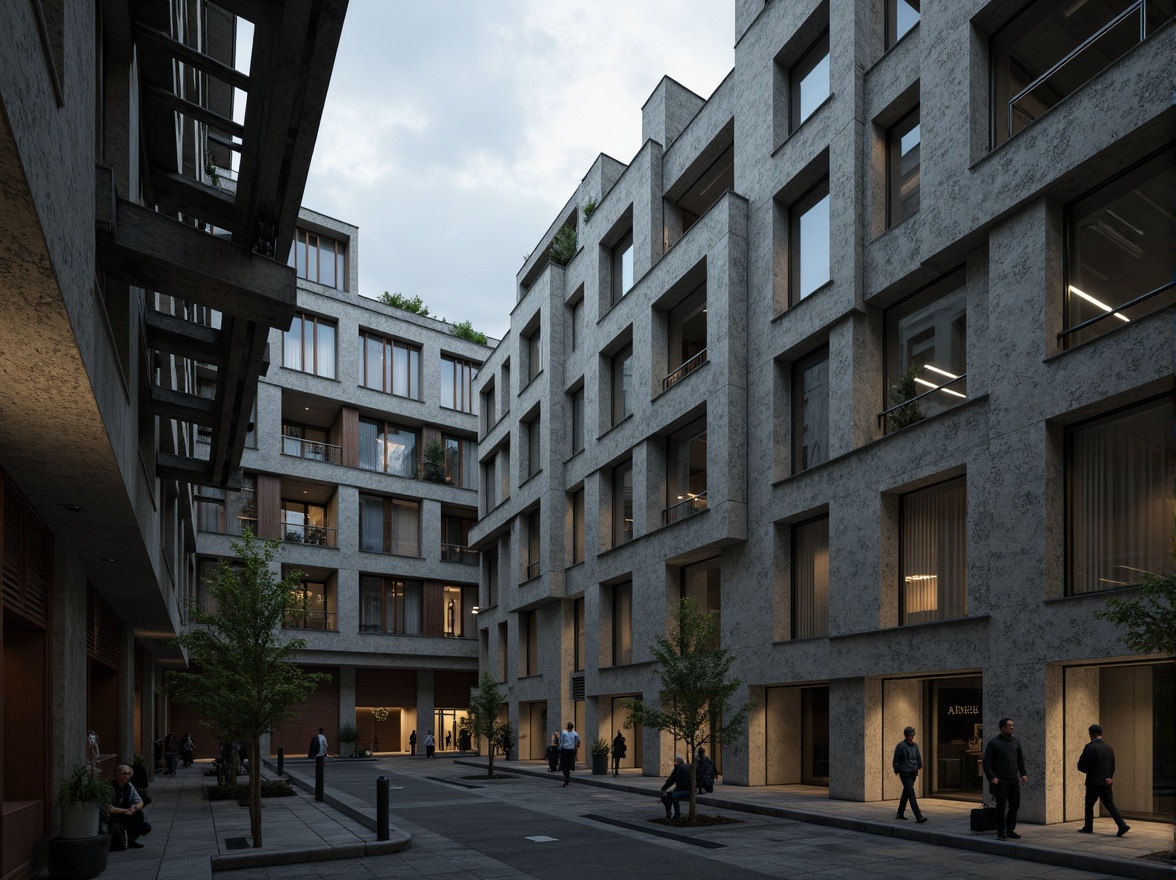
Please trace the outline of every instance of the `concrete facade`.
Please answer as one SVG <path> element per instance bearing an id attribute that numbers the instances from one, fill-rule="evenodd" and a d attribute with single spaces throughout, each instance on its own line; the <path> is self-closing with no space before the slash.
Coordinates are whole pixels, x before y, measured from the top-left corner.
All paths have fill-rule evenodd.
<path id="1" fill-rule="evenodd" d="M 1078 478 L 1069 451 L 1082 424 L 1144 405 L 1171 416 L 1173 312 L 1170 285 L 1088 341 L 1069 331 L 1067 230 L 1082 198 L 1150 159 L 1163 205 L 1171 202 L 1171 76 L 1176 34 L 1165 13 L 1146 23 L 1146 37 L 1077 83 L 1022 130 L 1000 143 L 989 83 L 1008 33 L 1035 34 L 1020 2 L 927 2 L 908 31 L 888 41 L 886 2 L 737 2 L 735 68 L 705 101 L 666 78 L 643 107 L 643 145 L 627 166 L 601 155 L 521 269 L 510 330 L 480 370 L 483 495 L 473 542 L 483 553 L 480 661 L 507 685 L 511 721 L 532 738 L 519 751 L 536 759 L 553 731 L 574 718 L 588 743 L 623 726 L 622 696 L 657 697 L 648 648 L 682 595 L 709 595 L 753 711 L 745 736 L 720 750 L 724 784 L 827 784 L 830 797 L 866 801 L 899 797 L 889 758 L 907 723 L 918 727 L 927 763 L 924 791 L 979 801 L 978 750 L 1004 716 L 1014 717 L 1030 771 L 1021 814 L 1034 823 L 1080 818 L 1081 778 L 1071 768 L 1094 716 L 1115 718 L 1124 739 L 1143 720 L 1116 714 L 1108 689 L 1116 674 L 1171 680 L 1171 662 L 1130 655 L 1117 628 L 1093 618 L 1107 596 L 1070 587 L 1076 555 L 1066 488 Z M 905 308 L 951 289 L 964 313 L 966 392 L 906 428 L 894 423 L 896 327 Z M 913 494 L 947 483 L 962 491 L 959 609 L 918 620 L 901 550 Z M 798 525 L 827 521 L 827 623 L 808 637 L 795 600 Z M 675 513 L 671 456 L 681 428 L 705 419 L 705 502 Z M 891 133 L 917 109 L 919 208 L 891 223 Z M 793 390 L 814 355 L 827 364 L 821 457 L 809 467 L 796 453 L 810 403 Z M 701 286 L 705 291 L 705 359 L 680 373 L 674 311 Z M 670 739 L 645 731 L 630 733 L 629 762 L 664 775 L 675 751 Z M 827 92 L 796 121 L 806 63 L 827 40 Z M 1169 431 L 1150 502 L 1172 522 L 1172 443 Z M 827 191 L 827 241 L 812 249 L 799 217 Z M 631 345 L 629 414 L 615 422 L 613 373 Z M 631 465 L 631 535 L 616 535 L 617 476 Z M 552 237 L 565 224 L 577 229 L 578 251 L 565 267 L 550 260 Z M 1131 801 L 1138 815 L 1171 815 L 1158 780 Z M 828 251 L 829 275 L 809 291 L 798 267 Z M 633 286 L 617 296 L 614 263 L 630 239 Z M 1155 721 L 1175 740 L 1170 696 L 1155 697 Z M 631 656 L 614 652 L 614 622 L 631 629 Z M 583 450 L 574 437 L 574 393 L 583 389 Z M 631 611 L 619 618 L 612 602 L 631 583 Z M 535 418 L 540 419 L 539 468 L 529 462 Z M 1163 528 L 1147 558 L 1166 559 Z M 528 370 L 537 347 L 542 369 Z"/>

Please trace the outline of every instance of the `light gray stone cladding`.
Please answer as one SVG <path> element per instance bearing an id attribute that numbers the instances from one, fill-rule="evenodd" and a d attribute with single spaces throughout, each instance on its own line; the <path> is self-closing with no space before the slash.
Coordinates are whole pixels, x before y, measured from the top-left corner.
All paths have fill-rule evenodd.
<path id="1" fill-rule="evenodd" d="M 526 733 L 521 756 L 538 758 L 552 731 L 574 718 L 586 740 L 611 736 L 625 721 L 617 697 L 657 697 L 649 649 L 682 595 L 690 566 L 712 558 L 721 583 L 721 632 L 753 709 L 746 734 L 721 750 L 724 784 L 827 783 L 831 797 L 866 800 L 898 798 L 888 755 L 910 723 L 938 763 L 923 784 L 979 799 L 973 741 L 995 734 L 1000 716 L 1014 716 L 1031 772 L 1022 814 L 1031 822 L 1077 819 L 1081 780 L 1069 768 L 1098 707 L 1098 670 L 1124 663 L 1139 671 L 1159 658 L 1132 657 L 1116 627 L 1093 619 L 1106 597 L 1067 590 L 1066 452 L 1070 426 L 1143 401 L 1172 399 L 1173 298 L 1090 342 L 1068 346 L 1063 338 L 1067 205 L 1165 147 L 1175 119 L 1170 99 L 1176 27 L 1165 22 L 1005 143 L 990 148 L 990 39 L 1025 3 L 925 1 L 919 23 L 886 48 L 884 3 L 741 0 L 736 5 L 735 67 L 707 100 L 663 79 L 643 108 L 643 144 L 626 167 L 601 155 L 522 267 L 509 331 L 486 360 L 477 380 L 484 405 L 478 459 L 495 482 L 471 541 L 498 556 L 493 574 L 483 565 L 480 661 L 508 686 L 510 720 Z M 887 373 L 887 315 L 909 297 L 948 277 L 958 278 L 966 317 L 966 400 L 906 428 L 885 430 L 896 376 Z M 902 509 L 908 495 L 953 480 L 963 481 L 966 609 L 950 619 L 904 623 L 900 586 Z M 828 517 L 828 634 L 798 638 L 793 592 L 794 526 Z M 829 279 L 800 298 L 789 266 L 794 206 L 825 179 L 828 193 Z M 814 467 L 794 460 L 794 363 L 827 349 L 827 450 Z M 920 208 L 897 223 L 887 223 L 887 132 L 914 107 L 921 111 Z M 697 418 L 706 420 L 705 510 L 676 520 L 668 509 L 670 437 Z M 706 362 L 669 384 L 672 309 L 704 283 Z M 828 96 L 798 126 L 789 125 L 789 70 L 824 32 L 829 36 Z M 631 661 L 613 665 L 614 586 L 632 582 Z M 700 217 L 683 207 L 733 142 L 732 186 L 707 197 Z M 644 730 L 634 752 L 646 774 L 666 773 L 675 750 L 671 740 Z M 966 735 L 934 742 L 957 684 L 976 716 Z M 617 466 L 631 467 L 631 540 L 616 542 Z M 629 414 L 614 424 L 614 370 L 631 345 Z M 566 223 L 577 228 L 578 252 L 565 267 L 547 261 L 552 236 Z M 631 231 L 633 284 L 620 298 L 613 289 L 618 246 Z M 583 450 L 574 451 L 572 394 L 583 391 Z M 529 466 L 530 423 L 540 418 L 540 468 Z M 528 381 L 530 342 L 538 331 L 543 370 Z M 583 527 L 584 558 L 574 557 L 575 531 Z M 580 665 L 576 609 L 584 603 Z M 573 498 L 584 491 L 582 527 Z M 811 727 L 827 726 L 826 749 Z"/>

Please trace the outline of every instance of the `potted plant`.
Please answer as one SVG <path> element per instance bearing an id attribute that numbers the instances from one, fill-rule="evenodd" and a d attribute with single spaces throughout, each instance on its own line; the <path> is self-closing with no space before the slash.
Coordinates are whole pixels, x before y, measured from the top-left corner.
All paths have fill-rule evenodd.
<path id="1" fill-rule="evenodd" d="M 105 871 L 109 849 L 109 836 L 99 833 L 99 818 L 102 810 L 112 802 L 113 792 L 109 783 L 99 777 L 92 775 L 86 764 L 78 764 L 71 769 L 57 793 L 56 802 L 61 811 L 62 819 L 61 834 L 50 839 L 48 850 L 48 868 L 51 876 L 68 880 L 87 880 Z"/>
<path id="2" fill-rule="evenodd" d="M 438 441 L 432 440 L 425 444 L 423 452 L 424 462 L 424 475 L 426 480 L 436 483 L 442 483 L 446 482 L 445 473 L 446 456 L 444 446 Z"/>
<path id="3" fill-rule="evenodd" d="M 360 732 L 355 724 L 347 723 L 340 726 L 338 734 L 339 748 L 339 756 L 346 758 L 353 757 L 355 753 L 356 743 Z"/>
<path id="4" fill-rule="evenodd" d="M 608 759 L 610 752 L 610 744 L 606 739 L 598 737 L 591 745 L 592 767 L 592 775 L 606 775 L 608 770 Z"/>

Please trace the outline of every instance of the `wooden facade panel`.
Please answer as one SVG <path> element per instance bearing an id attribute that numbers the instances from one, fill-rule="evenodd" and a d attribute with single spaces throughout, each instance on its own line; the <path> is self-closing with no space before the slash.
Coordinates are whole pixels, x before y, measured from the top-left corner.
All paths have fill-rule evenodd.
<path id="1" fill-rule="evenodd" d="M 434 703 L 437 708 L 468 708 L 471 689 L 477 686 L 478 674 L 475 670 L 439 670 L 434 673 Z"/>
<path id="2" fill-rule="evenodd" d="M 422 610 L 422 634 L 426 636 L 437 637 L 443 636 L 443 617 L 444 601 L 443 584 L 435 581 L 425 581 L 423 585 Z"/>
<path id="3" fill-rule="evenodd" d="M 266 539 L 281 538 L 281 482 L 278 476 L 267 474 L 259 474 L 257 478 L 256 495 L 257 493 L 258 537 Z"/>
<path id="4" fill-rule="evenodd" d="M 417 705 L 417 672 L 412 669 L 383 669 L 357 668 L 356 673 L 356 707 L 413 707 Z"/>
<path id="5" fill-rule="evenodd" d="M 341 413 L 341 437 L 339 441 L 341 448 L 341 456 L 342 464 L 346 467 L 356 468 L 360 465 L 358 455 L 359 449 L 359 434 L 358 430 L 359 418 L 359 410 L 353 407 L 343 406 Z"/>
<path id="6" fill-rule="evenodd" d="M 294 718 L 271 734 L 271 752 L 276 754 L 277 747 L 284 747 L 286 755 L 295 757 L 306 754 L 310 739 L 318 733 L 318 728 L 322 727 L 328 740 L 329 754 L 335 754 L 338 750 L 339 702 L 339 669 L 334 667 L 303 667 L 310 672 L 324 672 L 331 676 L 330 681 L 321 682 L 316 690 L 298 710 Z"/>

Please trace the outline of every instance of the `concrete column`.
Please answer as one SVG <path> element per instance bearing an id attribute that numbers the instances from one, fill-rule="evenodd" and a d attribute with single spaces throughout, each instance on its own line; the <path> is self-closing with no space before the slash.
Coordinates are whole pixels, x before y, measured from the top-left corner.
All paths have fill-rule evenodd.
<path id="1" fill-rule="evenodd" d="M 134 673 L 134 648 L 135 642 L 133 630 L 124 624 L 120 648 L 119 693 L 119 708 L 118 741 L 114 746 L 120 763 L 131 763 L 134 755 L 134 702 L 135 696 Z"/>
<path id="2" fill-rule="evenodd" d="M 902 790 L 902 782 L 893 772 L 892 761 L 894 746 L 904 739 L 903 731 L 908 725 L 916 728 L 916 741 L 920 746 L 925 765 L 927 761 L 927 746 L 923 738 L 927 731 L 920 730 L 920 721 L 924 716 L 922 701 L 922 682 L 916 679 L 886 680 L 882 686 L 882 724 L 881 761 L 882 799 L 887 800 L 900 798 Z M 922 793 L 922 783 L 927 777 L 928 769 L 926 765 L 916 786 L 916 793 Z"/>
<path id="3" fill-rule="evenodd" d="M 984 728 L 986 741 L 999 733 L 998 719 L 1009 717 L 1014 720 L 1016 738 L 1021 742 L 1029 782 L 1022 783 L 1021 804 L 1018 820 L 1030 823 L 1042 823 L 1046 821 L 1045 781 L 1046 775 L 1047 700 L 1046 670 L 1044 665 L 1021 665 L 991 666 L 984 669 L 983 688 Z"/>
<path id="4" fill-rule="evenodd" d="M 1084 819 L 1085 774 L 1077 770 L 1077 760 L 1089 739 L 1088 728 L 1091 723 L 1096 723 L 1099 717 L 1100 695 L 1100 670 L 1095 667 L 1080 667 L 1064 670 L 1064 730 L 1063 773 L 1060 781 L 1064 781 L 1065 793 L 1064 814 L 1059 821 L 1074 821 Z"/>
<path id="5" fill-rule="evenodd" d="M 140 725 L 141 753 L 146 761 L 148 778 L 150 782 L 154 777 L 154 761 L 153 757 L 154 741 L 154 720 L 156 709 L 156 690 L 155 683 L 157 672 L 153 656 L 144 650 L 142 671 Z"/>
<path id="6" fill-rule="evenodd" d="M 71 553 L 62 550 L 60 541 L 55 547 L 54 564 L 52 651 L 51 739 L 50 758 L 52 764 L 54 790 L 62 782 L 71 767 L 85 761 L 87 688 L 86 669 L 86 629 L 87 603 L 85 570 Z M 53 810 L 53 832 L 58 831 L 57 812 Z"/>
<path id="7" fill-rule="evenodd" d="M 356 668 L 352 666 L 340 666 L 338 670 L 339 678 L 339 725 L 355 724 L 356 706 Z"/>
<path id="8" fill-rule="evenodd" d="M 801 770 L 802 750 L 801 746 L 802 688 L 772 688 L 767 690 L 764 710 L 765 744 L 765 784 L 773 785 L 801 783 Z"/>
<path id="9" fill-rule="evenodd" d="M 830 798 L 860 801 L 880 800 L 881 795 L 881 757 L 878 745 L 881 739 L 881 688 L 879 679 L 860 678 L 830 681 Z"/>
<path id="10" fill-rule="evenodd" d="M 417 669 L 417 697 L 416 702 L 417 714 L 418 754 L 424 755 L 424 743 L 426 734 L 431 730 L 437 735 L 434 725 L 435 716 L 434 673 L 432 669 Z M 354 682 L 353 680 L 352 700 L 354 701 Z M 511 722 L 517 724 L 517 718 Z"/>

